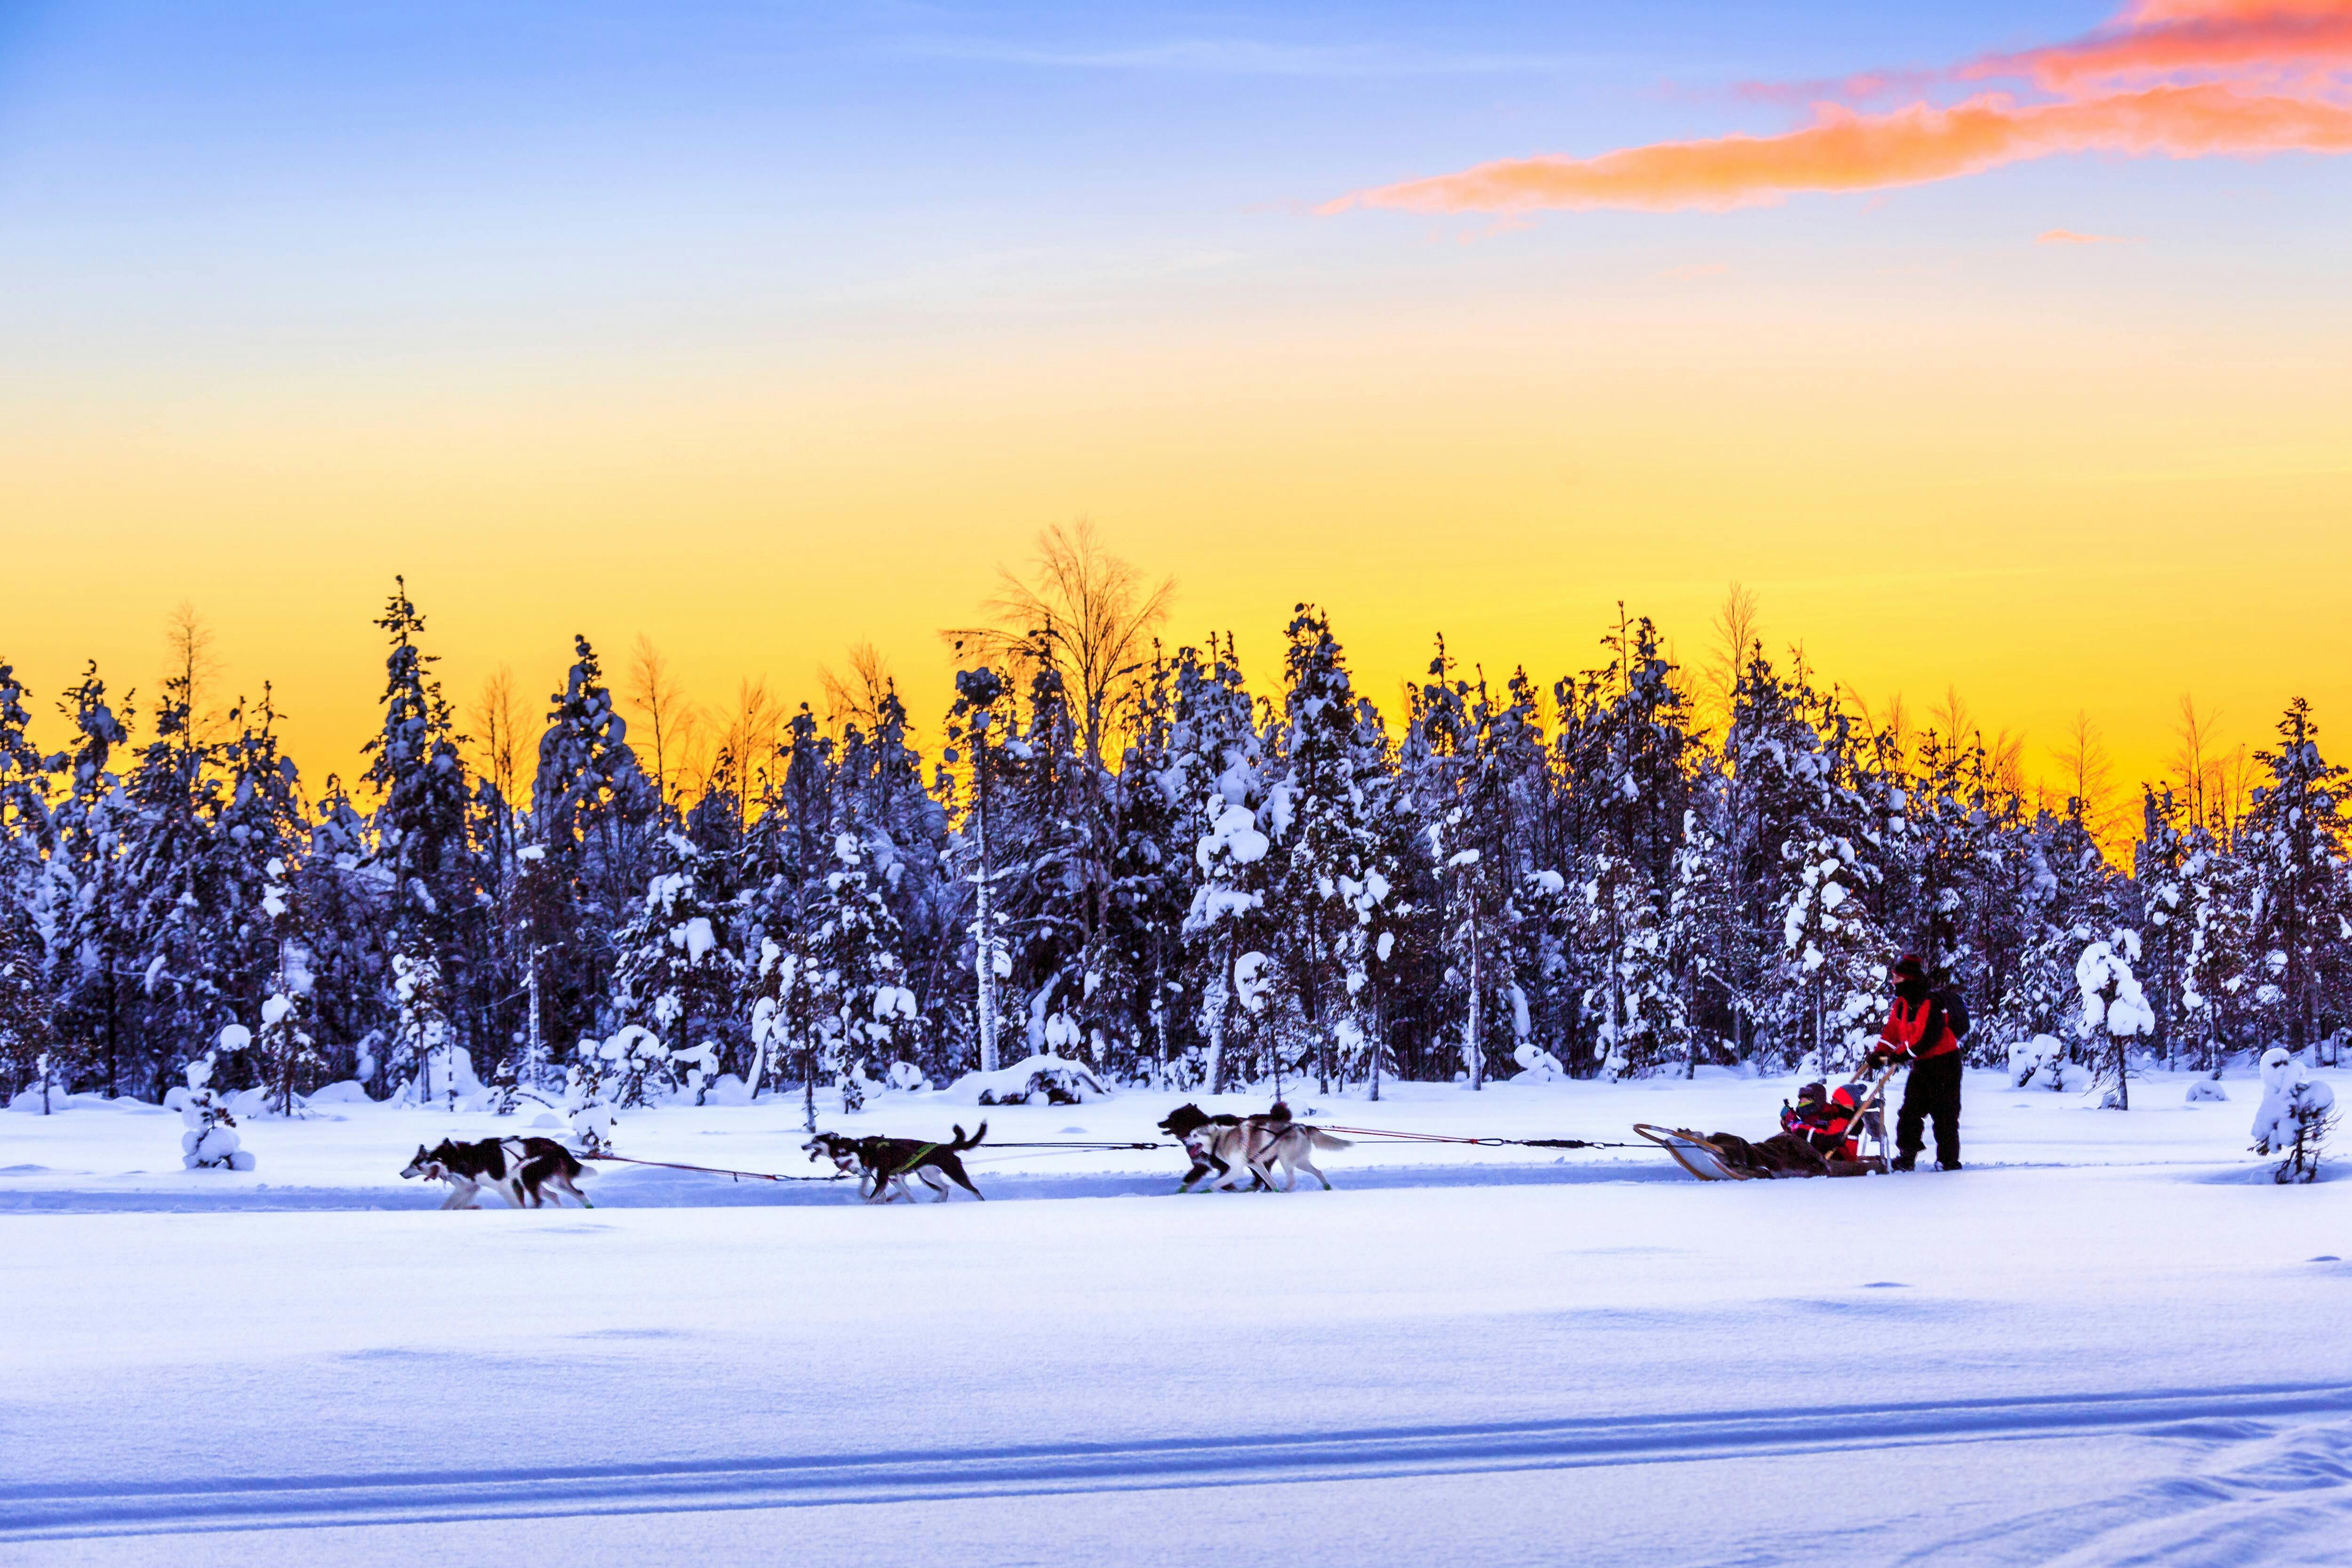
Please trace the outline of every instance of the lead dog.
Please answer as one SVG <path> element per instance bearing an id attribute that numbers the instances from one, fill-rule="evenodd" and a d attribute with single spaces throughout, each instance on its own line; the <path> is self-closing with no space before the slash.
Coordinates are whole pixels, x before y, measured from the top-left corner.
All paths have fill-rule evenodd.
<path id="1" fill-rule="evenodd" d="M 572 1152 L 555 1140 L 541 1137 L 522 1137 L 459 1144 L 447 1139 L 428 1151 L 421 1143 L 411 1164 L 401 1173 L 402 1178 L 418 1177 L 446 1181 L 452 1189 L 443 1209 L 476 1207 L 482 1188 L 490 1188 L 514 1208 L 543 1207 L 551 1191 L 568 1196 L 584 1207 L 593 1207 L 575 1183 L 585 1168 Z"/>
<path id="2" fill-rule="evenodd" d="M 1287 1106 L 1277 1102 L 1266 1114 L 1245 1117 L 1207 1114 L 1192 1104 L 1181 1105 L 1159 1125 L 1181 1140 L 1194 1162 L 1179 1186 L 1179 1192 L 1194 1191 L 1194 1184 L 1213 1169 L 1218 1179 L 1211 1185 L 1231 1190 L 1239 1177 L 1236 1163 L 1255 1178 L 1254 1190 L 1274 1189 L 1276 1169 L 1284 1172 L 1280 1190 L 1294 1190 L 1300 1172 L 1313 1176 L 1326 1191 L 1332 1186 L 1310 1158 L 1314 1150 L 1352 1147 L 1349 1141 L 1293 1121 Z"/>
<path id="3" fill-rule="evenodd" d="M 957 1124 L 951 1143 L 933 1143 L 878 1136 L 853 1137 L 828 1132 L 816 1133 L 803 1147 L 811 1159 L 830 1158 L 842 1174 L 859 1174 L 861 1197 L 871 1202 L 888 1202 L 894 1197 L 912 1197 L 906 1180 L 910 1175 L 925 1183 L 941 1202 L 950 1196 L 950 1182 L 961 1186 L 978 1199 L 983 1197 L 968 1176 L 958 1155 L 983 1142 L 988 1125 L 983 1121 L 971 1136 Z"/>

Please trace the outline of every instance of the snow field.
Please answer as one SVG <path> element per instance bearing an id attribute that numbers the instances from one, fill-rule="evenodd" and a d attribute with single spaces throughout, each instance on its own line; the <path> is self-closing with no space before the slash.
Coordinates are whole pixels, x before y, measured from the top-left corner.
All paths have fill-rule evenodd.
<path id="1" fill-rule="evenodd" d="M 2123 1114 L 1979 1073 L 1969 1082 L 1966 1175 L 1714 1186 L 1660 1176 L 1663 1155 L 1366 1146 L 1326 1158 L 1339 1192 L 861 1207 L 839 1191 L 600 1172 L 597 1210 L 352 1212 L 361 1202 L 437 1203 L 391 1176 L 417 1143 L 472 1127 L 413 1111 L 340 1106 L 342 1122 L 252 1123 L 255 1173 L 179 1171 L 175 1117 L 118 1108 L 5 1119 L 0 1198 L 49 1208 L 0 1216 L 0 1281 L 13 1327 L 0 1354 L 0 1563 L 411 1563 L 436 1553 L 660 1563 L 940 1557 L 971 1563 L 1196 1563 L 1245 1539 L 1299 1563 L 1659 1561 L 1700 1550 L 1729 1563 L 2335 1563 L 2352 1516 L 2352 1363 L 2339 1331 L 2352 1297 L 2352 1183 L 2279 1189 L 2243 1149 L 2254 1097 L 2190 1105 L 2182 1081 L 2154 1081 Z M 1378 1106 L 1293 1094 L 1350 1125 L 1610 1137 L 1638 1118 L 1763 1132 L 1789 1084 L 1723 1077 L 1676 1085 L 1408 1086 Z M 795 1120 L 761 1106 L 646 1113 L 623 1124 L 625 1151 L 799 1169 Z M 1129 1092 L 1097 1104 L 987 1110 L 995 1136 L 1143 1136 L 1173 1099 Z M 975 1173 L 1013 1195 L 1105 1191 L 1136 1172 L 1172 1187 L 1176 1155 L 1135 1151 L 1046 1176 L 1048 1155 Z M 842 1124 L 926 1134 L 972 1112 L 898 1099 Z"/>

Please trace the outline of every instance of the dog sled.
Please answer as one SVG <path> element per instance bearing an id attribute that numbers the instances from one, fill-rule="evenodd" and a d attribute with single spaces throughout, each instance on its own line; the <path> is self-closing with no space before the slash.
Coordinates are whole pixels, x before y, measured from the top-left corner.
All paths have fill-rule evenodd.
<path id="1" fill-rule="evenodd" d="M 1884 1174 L 1892 1168 L 1892 1149 L 1885 1116 L 1884 1092 L 1895 1069 L 1890 1066 L 1864 1086 L 1861 1071 L 1842 1085 L 1835 1099 L 1852 1103 L 1841 1106 L 1847 1113 L 1835 1124 L 1835 1141 L 1829 1151 L 1821 1150 L 1785 1113 L 1783 1133 L 1758 1143 L 1725 1133 L 1707 1134 L 1643 1123 L 1633 1125 L 1636 1134 L 1666 1153 L 1685 1172 L 1702 1181 L 1778 1179 Z"/>

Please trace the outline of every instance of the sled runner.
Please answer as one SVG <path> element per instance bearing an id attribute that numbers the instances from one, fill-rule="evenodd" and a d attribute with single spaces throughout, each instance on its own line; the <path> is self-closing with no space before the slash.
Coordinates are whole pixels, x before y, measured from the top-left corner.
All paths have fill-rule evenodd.
<path id="1" fill-rule="evenodd" d="M 1664 1149 L 1683 1169 L 1701 1181 L 1757 1179 L 1756 1174 L 1739 1169 L 1718 1146 L 1701 1135 L 1685 1129 L 1668 1129 L 1648 1124 L 1636 1124 L 1633 1129 L 1637 1134 Z"/>

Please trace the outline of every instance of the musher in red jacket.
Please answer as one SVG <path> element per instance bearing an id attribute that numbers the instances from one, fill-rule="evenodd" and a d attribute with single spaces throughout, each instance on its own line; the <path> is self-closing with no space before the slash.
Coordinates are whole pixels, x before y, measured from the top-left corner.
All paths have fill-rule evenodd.
<path id="1" fill-rule="evenodd" d="M 1923 961 L 1916 955 L 1905 955 L 1895 967 L 1895 996 L 1879 1041 L 1868 1057 L 1874 1068 L 1899 1061 L 1909 1065 L 1909 1075 L 1897 1122 L 1895 1170 L 1911 1171 L 1922 1148 L 1925 1121 L 1934 1119 L 1938 1168 L 1953 1172 L 1961 1168 L 1958 1124 L 1963 1061 L 1958 1034 L 1966 1029 L 1948 997 L 1929 986 Z"/>

